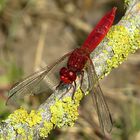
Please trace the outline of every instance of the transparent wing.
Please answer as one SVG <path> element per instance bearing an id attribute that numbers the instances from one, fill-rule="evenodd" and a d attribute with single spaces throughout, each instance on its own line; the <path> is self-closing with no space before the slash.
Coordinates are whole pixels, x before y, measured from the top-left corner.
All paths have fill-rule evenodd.
<path id="1" fill-rule="evenodd" d="M 67 54 L 62 57 L 56 62 L 49 67 L 46 67 L 39 71 L 34 73 L 34 74 L 31 75 L 24 79 L 13 87 L 8 93 L 8 98 L 6 104 L 7 104 L 10 99 L 14 97 L 14 95 L 23 94 L 31 94 L 29 95 L 34 94 L 32 95 L 37 94 L 41 91 L 39 91 L 40 87 L 39 89 L 40 86 L 38 86 L 40 82 L 44 79 L 53 68 L 55 68 L 55 66 L 63 61 L 70 56 L 70 53 Z M 58 72 L 59 74 L 59 71 Z"/>
<path id="2" fill-rule="evenodd" d="M 90 59 L 87 63 L 87 67 L 86 67 L 89 83 L 89 89 L 93 99 L 93 101 L 96 107 L 97 112 L 100 125 L 101 128 L 104 134 L 105 134 L 105 131 L 110 132 L 112 130 L 113 124 L 110 112 L 108 106 L 106 102 L 103 94 L 98 81 L 98 78 L 95 71 L 94 66 L 91 60 Z"/>

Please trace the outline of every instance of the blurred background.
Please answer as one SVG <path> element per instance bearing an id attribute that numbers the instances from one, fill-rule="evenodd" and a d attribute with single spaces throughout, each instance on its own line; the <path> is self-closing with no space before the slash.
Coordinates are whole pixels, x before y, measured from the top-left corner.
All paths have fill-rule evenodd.
<path id="1" fill-rule="evenodd" d="M 8 115 L 17 108 L 15 105 L 5 106 L 5 103 L 7 98 L 6 91 L 8 90 L 18 81 L 42 67 L 49 65 L 65 54 L 69 52 L 75 48 L 80 46 L 90 31 L 96 24 L 104 14 L 114 6 L 118 7 L 115 23 L 116 23 L 121 19 L 125 12 L 123 0 L 46 0 L 11 0 L 0 0 L 0 120 L 6 119 Z M 123 63 L 120 67 L 114 70 L 105 78 L 100 82 L 102 89 L 107 100 L 114 123 L 114 127 L 111 133 L 104 138 L 107 140 L 140 140 L 140 71 L 140 51 L 137 51 L 136 53 L 130 56 L 127 61 Z M 97 140 L 102 138 L 95 111 L 90 94 L 84 98 L 79 109 L 80 115 L 74 127 L 58 129 L 56 128 L 48 137 L 49 140 L 90 140 Z M 24 105 L 28 108 L 38 107 L 48 95 L 42 95 L 34 96 L 24 99 Z"/>

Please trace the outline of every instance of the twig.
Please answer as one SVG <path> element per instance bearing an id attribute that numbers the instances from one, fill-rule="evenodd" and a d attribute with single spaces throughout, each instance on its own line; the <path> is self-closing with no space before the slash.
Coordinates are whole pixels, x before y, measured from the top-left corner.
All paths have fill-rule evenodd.
<path id="1" fill-rule="evenodd" d="M 0 129 L 0 137 L 4 139 L 14 139 L 12 140 L 19 139 L 38 139 L 41 137 L 47 137 L 51 130 L 55 128 L 55 127 L 72 126 L 78 117 L 78 108 L 82 95 L 81 91 L 77 89 L 77 90 L 74 96 L 74 102 L 71 98 L 72 95 L 70 90 L 65 96 L 64 95 L 62 100 L 58 100 L 66 89 L 57 90 L 35 111 L 32 110 L 30 114 L 27 113 L 26 110 L 22 109 L 17 110 L 12 114 L 1 124 Z M 121 63 L 127 59 L 128 55 L 135 52 L 140 46 L 140 7 L 140 0 L 131 0 L 137 2 L 131 9 L 131 1 L 128 8 L 132 10 L 127 13 L 117 25 L 113 26 L 107 36 L 98 47 L 91 55 L 91 57 L 94 62 L 95 67 L 97 74 L 100 78 L 100 79 L 111 72 L 114 68 L 118 67 Z M 78 81 L 76 81 L 76 82 L 78 86 Z"/>

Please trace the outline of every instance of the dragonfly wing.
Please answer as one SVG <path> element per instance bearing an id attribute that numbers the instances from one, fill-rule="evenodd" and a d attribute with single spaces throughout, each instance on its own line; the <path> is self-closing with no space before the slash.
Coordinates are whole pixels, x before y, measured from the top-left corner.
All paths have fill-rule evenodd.
<path id="1" fill-rule="evenodd" d="M 46 67 L 39 71 L 34 73 L 34 74 L 31 75 L 24 79 L 13 87 L 8 93 L 8 98 L 6 104 L 8 103 L 9 99 L 12 99 L 10 98 L 14 97 L 14 95 L 28 94 L 32 95 L 30 94 L 38 94 L 39 92 L 39 85 L 41 81 L 45 78 L 52 68 L 53 68 L 58 64 L 65 60 L 65 58 L 69 57 L 70 55 L 70 53 L 67 54 L 62 57 L 56 62 L 49 67 Z"/>
<path id="2" fill-rule="evenodd" d="M 89 87 L 90 85 L 89 89 L 93 99 L 93 101 L 96 107 L 97 112 L 100 125 L 103 132 L 104 133 L 106 132 L 104 131 L 110 132 L 112 130 L 113 124 L 110 112 L 108 106 L 106 102 L 103 94 L 98 81 L 98 78 L 95 71 L 94 66 L 91 60 L 89 60 L 87 64 L 87 72 L 89 83 Z"/>
<path id="3" fill-rule="evenodd" d="M 42 71 L 39 72 L 39 71 L 28 77 L 24 79 L 13 87 L 8 93 L 8 97 L 7 102 L 8 104 L 9 98 L 10 100 L 13 96 L 14 98 L 14 95 L 29 94 L 34 94 L 36 93 L 34 92 L 38 90 L 36 89 L 36 90 L 34 89 L 38 87 L 37 86 L 37 83 L 38 85 L 43 78 L 44 78 L 46 73 L 44 73 L 46 72 L 42 70 Z"/>

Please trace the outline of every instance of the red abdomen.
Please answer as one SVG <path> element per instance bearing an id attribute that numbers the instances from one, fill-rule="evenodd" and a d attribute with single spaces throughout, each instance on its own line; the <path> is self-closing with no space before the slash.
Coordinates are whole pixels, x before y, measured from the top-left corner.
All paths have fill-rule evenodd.
<path id="1" fill-rule="evenodd" d="M 111 26 L 113 23 L 116 11 L 116 7 L 114 7 L 111 11 L 106 14 L 99 22 L 93 30 L 89 35 L 83 44 L 81 48 L 88 48 L 90 51 L 91 53 L 103 39 L 109 30 Z"/>
<path id="2" fill-rule="evenodd" d="M 78 48 L 74 50 L 70 56 L 68 60 L 67 66 L 68 68 L 69 69 L 75 72 L 79 72 L 80 71 L 84 68 L 85 64 L 87 61 L 89 57 L 89 53 L 87 49 L 84 50 L 80 48 Z"/>

